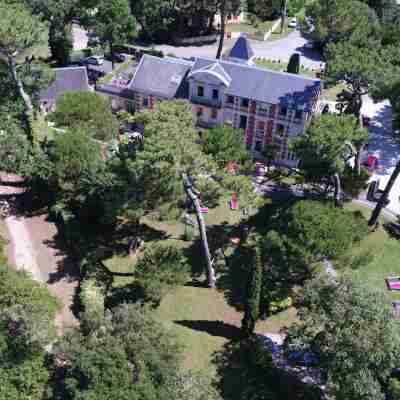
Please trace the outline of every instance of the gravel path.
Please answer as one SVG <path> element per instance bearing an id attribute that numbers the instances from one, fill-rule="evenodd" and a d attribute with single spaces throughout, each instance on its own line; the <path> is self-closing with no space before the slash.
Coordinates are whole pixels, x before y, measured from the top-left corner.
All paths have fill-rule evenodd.
<path id="1" fill-rule="evenodd" d="M 78 276 L 76 266 L 60 248 L 57 238 L 57 230 L 55 225 L 47 220 L 47 215 L 31 216 L 17 216 L 12 207 L 10 213 L 4 220 L 7 230 L 6 237 L 8 241 L 7 254 L 9 262 L 18 269 L 24 269 L 30 273 L 33 279 L 46 284 L 52 294 L 59 299 L 62 305 L 62 309 L 57 315 L 55 321 L 58 333 L 62 334 L 66 328 L 75 326 L 79 323 L 72 311 L 76 291 L 78 284 Z M 11 186 L 6 186 L 3 181 L 0 186 L 0 196 L 9 196 L 14 194 L 16 198 L 24 190 Z M 14 180 L 13 176 L 8 175 L 6 180 L 4 174 L 0 174 L 0 178 L 7 181 Z"/>

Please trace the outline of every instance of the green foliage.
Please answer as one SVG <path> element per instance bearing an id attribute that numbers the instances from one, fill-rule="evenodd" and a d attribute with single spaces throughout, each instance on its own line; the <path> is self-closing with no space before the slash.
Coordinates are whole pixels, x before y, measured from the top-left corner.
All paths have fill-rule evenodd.
<path id="1" fill-rule="evenodd" d="M 99 329 L 104 319 L 105 305 L 105 297 L 103 288 L 99 286 L 94 279 L 86 279 L 81 282 L 80 287 L 80 300 L 84 310 L 83 311 L 81 320 L 82 326 L 83 331 L 90 332 Z"/>
<path id="2" fill-rule="evenodd" d="M 379 32 L 379 22 L 374 11 L 370 9 L 367 5 L 355 0 L 317 0 L 309 3 L 306 7 L 306 16 L 312 19 L 313 23 L 315 29 L 311 32 L 312 39 L 323 46 L 328 43 L 333 43 L 349 41 L 361 43 L 366 43 L 377 37 Z"/>
<path id="3" fill-rule="evenodd" d="M 245 144 L 243 131 L 235 129 L 227 125 L 217 127 L 203 132 L 202 139 L 204 141 L 203 150 L 206 154 L 210 154 L 221 167 L 225 167 L 229 161 L 235 161 L 242 164 L 249 160 L 250 156 Z"/>
<path id="4" fill-rule="evenodd" d="M 170 291 L 177 287 L 186 283 L 190 276 L 189 274 L 190 270 L 186 260 L 181 250 L 175 246 L 170 244 L 165 245 L 161 244 L 155 244 L 146 248 L 143 255 L 138 261 L 135 267 L 135 276 L 139 284 L 143 290 L 145 301 L 150 303 L 154 306 L 158 306 L 165 295 Z"/>
<path id="5" fill-rule="evenodd" d="M 357 198 L 368 186 L 368 182 L 370 178 L 368 171 L 364 168 L 361 169 L 360 175 L 353 169 L 347 166 L 344 171 L 342 178 L 342 184 L 344 193 L 351 198 Z"/>
<path id="6" fill-rule="evenodd" d="M 63 338 L 57 346 L 56 355 L 61 354 L 68 359 L 70 365 L 62 382 L 60 393 L 65 393 L 63 399 L 105 399 L 116 398 L 130 400 L 134 399 L 153 400 L 161 398 L 168 398 L 169 385 L 176 373 L 180 360 L 180 348 L 174 344 L 174 340 L 164 329 L 161 325 L 152 318 L 147 309 L 136 305 L 122 305 L 106 316 L 102 327 L 85 336 L 73 332 Z"/>
<path id="7" fill-rule="evenodd" d="M 244 316 L 242 322 L 242 328 L 243 334 L 247 337 L 251 336 L 254 332 L 255 326 L 258 319 L 260 315 L 260 300 L 262 284 L 262 280 L 263 266 L 259 248 L 255 245 L 254 252 L 254 256 L 251 268 L 251 277 L 248 284 L 245 308 Z"/>
<path id="8" fill-rule="evenodd" d="M 319 358 L 319 364 L 327 374 L 327 388 L 329 394 L 338 399 L 384 399 L 385 387 L 389 380 L 393 368 L 398 366 L 397 356 L 400 346 L 400 338 L 398 334 L 398 325 L 394 318 L 389 299 L 384 292 L 369 288 L 360 283 L 342 280 L 335 284 L 321 278 L 317 278 L 307 283 L 302 294 L 298 313 L 301 323 L 289 331 L 288 350 L 312 348 Z"/>
<path id="9" fill-rule="evenodd" d="M 60 21 L 56 21 L 51 23 L 49 29 L 49 45 L 52 56 L 53 59 L 57 61 L 58 65 L 62 66 L 70 64 L 71 59 L 71 54 L 73 49 L 73 45 L 72 28 L 71 24 L 67 24 L 63 26 L 60 26 Z"/>
<path id="10" fill-rule="evenodd" d="M 247 0 L 247 11 L 250 13 L 255 15 L 259 18 L 263 20 L 270 19 L 280 13 L 282 8 L 282 0 Z"/>
<path id="11" fill-rule="evenodd" d="M 289 60 L 287 68 L 287 71 L 288 73 L 299 74 L 300 68 L 300 54 L 297 53 L 293 53 Z"/>
<path id="12" fill-rule="evenodd" d="M 113 45 L 115 44 L 122 43 L 128 39 L 132 39 L 135 32 L 135 21 L 131 13 L 129 5 L 129 0 L 100 0 L 98 6 L 95 16 L 94 30 L 99 38 L 107 42 L 110 47 L 110 53 L 113 54 Z"/>
<path id="13" fill-rule="evenodd" d="M 29 157 L 31 146 L 27 137 L 24 133 L 18 131 L 20 128 L 12 123 L 7 127 L 8 129 L 4 131 L 0 131 L 0 152 L 1 156 L 0 161 L 0 170 L 16 173 L 20 173 L 25 167 Z"/>
<path id="14" fill-rule="evenodd" d="M 57 99 L 56 110 L 51 116 L 55 123 L 61 127 L 65 127 L 73 129 L 82 129 L 87 131 L 92 137 L 101 141 L 108 141 L 116 137 L 118 133 L 119 126 L 117 118 L 112 114 L 109 100 L 94 92 L 67 92 Z"/>
<path id="15" fill-rule="evenodd" d="M 399 380 L 395 378 L 391 378 L 390 380 L 389 378 L 388 392 L 390 400 L 399 400 L 400 398 L 400 382 Z"/>
<path id="16" fill-rule="evenodd" d="M 292 148 L 299 160 L 299 166 L 308 180 L 312 182 L 321 182 L 322 178 L 327 178 L 336 174 L 342 175 L 345 168 L 346 159 L 353 154 L 354 143 L 365 142 L 369 136 L 365 129 L 360 129 L 358 124 L 354 116 L 350 115 L 322 114 L 321 116 L 314 118 L 304 134 L 295 139 L 292 144 Z"/>

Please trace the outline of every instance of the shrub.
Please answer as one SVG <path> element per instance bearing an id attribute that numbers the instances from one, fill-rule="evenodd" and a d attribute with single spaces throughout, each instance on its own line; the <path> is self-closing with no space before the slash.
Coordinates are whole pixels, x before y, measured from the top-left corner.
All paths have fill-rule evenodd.
<path id="1" fill-rule="evenodd" d="M 140 286 L 142 287 L 145 301 L 150 302 L 153 306 L 157 307 L 160 303 L 163 297 L 171 290 L 187 282 L 189 278 L 189 266 L 183 252 L 174 245 L 170 244 L 164 244 L 158 243 L 147 247 L 143 255 L 138 261 L 136 267 L 135 276 Z"/>
<path id="2" fill-rule="evenodd" d="M 297 53 L 293 53 L 291 57 L 290 58 L 287 68 L 287 71 L 288 73 L 299 74 L 300 68 L 300 55 Z"/>

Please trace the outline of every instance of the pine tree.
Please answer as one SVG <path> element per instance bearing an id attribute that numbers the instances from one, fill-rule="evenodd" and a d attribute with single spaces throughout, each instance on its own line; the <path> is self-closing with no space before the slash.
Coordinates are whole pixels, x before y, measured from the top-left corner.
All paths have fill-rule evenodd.
<path id="1" fill-rule="evenodd" d="M 293 53 L 291 56 L 287 67 L 287 71 L 288 73 L 299 74 L 300 68 L 300 55 L 297 53 Z"/>
<path id="2" fill-rule="evenodd" d="M 248 283 L 246 300 L 244 316 L 242 322 L 242 327 L 243 335 L 247 337 L 251 336 L 254 332 L 255 326 L 257 321 L 260 314 L 260 300 L 262 281 L 262 262 L 261 257 L 260 250 L 257 245 L 254 250 L 253 257 L 253 263 L 251 269 L 251 276 Z"/>

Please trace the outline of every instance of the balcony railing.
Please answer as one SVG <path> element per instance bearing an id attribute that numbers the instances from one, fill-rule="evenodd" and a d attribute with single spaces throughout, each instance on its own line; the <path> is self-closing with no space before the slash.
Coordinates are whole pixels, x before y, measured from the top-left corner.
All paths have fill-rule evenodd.
<path id="1" fill-rule="evenodd" d="M 191 102 L 197 104 L 213 107 L 217 108 L 221 108 L 221 100 L 219 99 L 215 99 L 202 96 L 191 96 L 190 99 Z"/>

